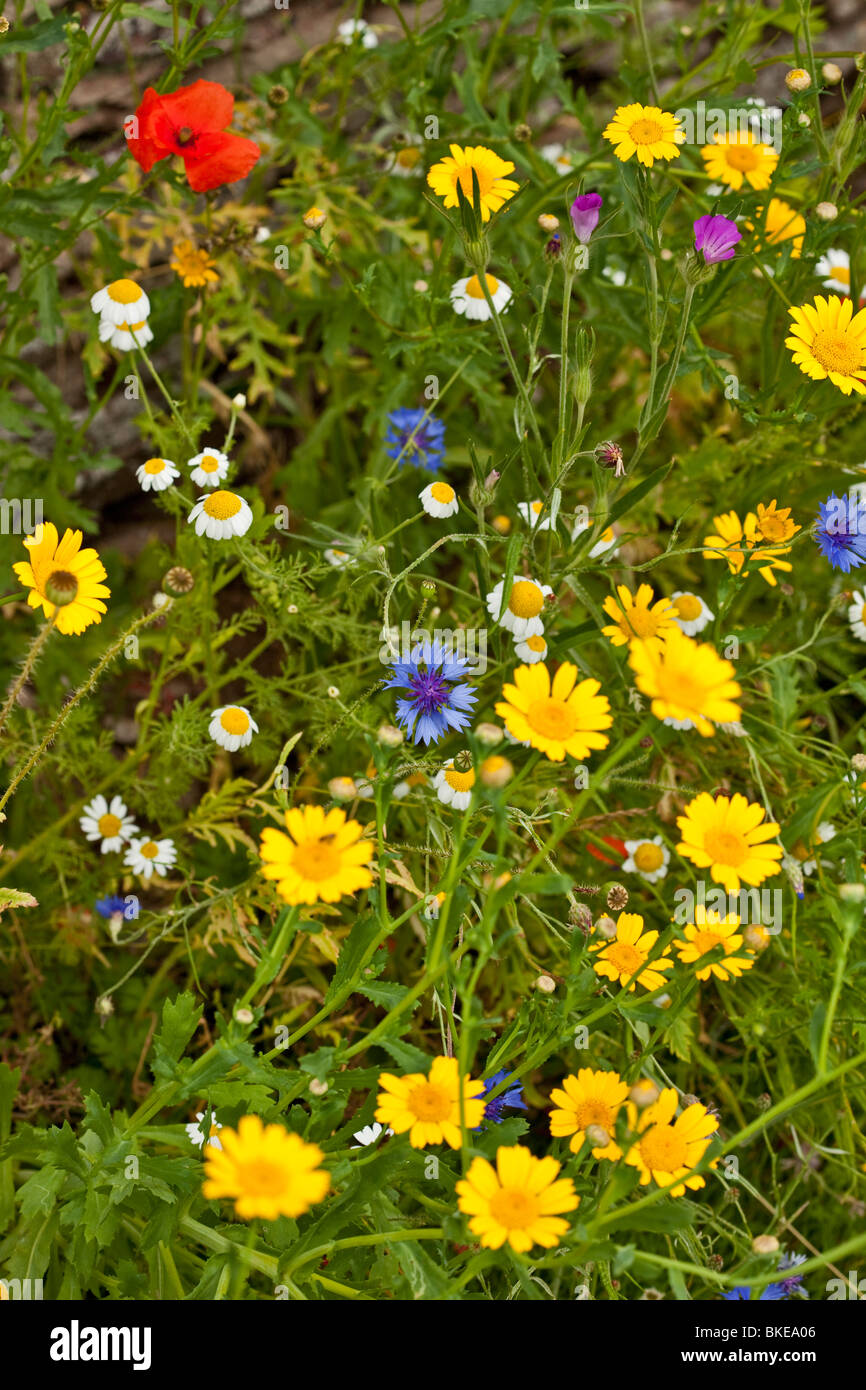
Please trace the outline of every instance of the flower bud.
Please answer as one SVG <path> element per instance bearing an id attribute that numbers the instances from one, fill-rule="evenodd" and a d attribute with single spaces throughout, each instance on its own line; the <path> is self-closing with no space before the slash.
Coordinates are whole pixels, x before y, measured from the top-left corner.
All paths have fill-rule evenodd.
<path id="1" fill-rule="evenodd" d="M 654 1103 L 660 1095 L 660 1091 L 657 1085 L 648 1078 L 643 1078 L 634 1083 L 629 1092 L 629 1099 L 639 1108 L 644 1108 Z"/>
<path id="2" fill-rule="evenodd" d="M 534 988 L 543 993 L 548 994 L 552 994 L 556 988 L 556 982 L 550 975 L 542 974 L 534 981 Z"/>
<path id="3" fill-rule="evenodd" d="M 311 1094 L 317 1097 L 325 1096 L 330 1088 L 328 1082 L 314 1077 L 311 1080 L 308 1088 Z"/>
<path id="4" fill-rule="evenodd" d="M 836 205 L 830 202 L 822 201 L 816 205 L 815 212 L 820 219 L 828 222 L 836 220 L 838 213 L 838 209 Z"/>
<path id="5" fill-rule="evenodd" d="M 811 78 L 808 72 L 801 68 L 791 69 L 786 75 L 785 80 L 786 85 L 791 92 L 801 92 L 807 90 L 811 85 Z"/>
<path id="6" fill-rule="evenodd" d="M 613 939 L 616 935 L 616 924 L 612 918 L 606 915 L 602 915 L 597 920 L 594 927 L 595 933 L 606 939 Z"/>
<path id="7" fill-rule="evenodd" d="M 303 215 L 302 221 L 309 230 L 319 230 L 325 223 L 327 219 L 327 214 L 314 205 Z"/>
<path id="8" fill-rule="evenodd" d="M 835 62 L 829 61 L 822 65 L 821 71 L 825 81 L 829 85 L 836 85 L 841 82 L 843 75 L 841 68 Z"/>
<path id="9" fill-rule="evenodd" d="M 235 1008 L 233 1015 L 234 1020 L 239 1024 L 243 1026 L 250 1026 L 254 1021 L 255 1015 L 251 1009 L 244 1006 Z"/>
<path id="10" fill-rule="evenodd" d="M 590 1143 L 593 1148 L 605 1148 L 611 1141 L 611 1137 L 607 1130 L 600 1124 L 589 1124 L 585 1131 L 586 1138 Z"/>
<path id="11" fill-rule="evenodd" d="M 493 528 L 500 534 L 504 536 L 510 533 L 512 526 L 511 519 L 505 515 L 501 514 L 494 517 L 491 524 Z"/>
<path id="12" fill-rule="evenodd" d="M 497 755 L 492 755 L 484 760 L 480 765 L 479 774 L 482 784 L 490 788 L 502 788 L 510 781 L 514 773 L 513 765 L 504 757 Z"/>
<path id="13" fill-rule="evenodd" d="M 404 734 L 400 729 L 393 725 L 385 723 L 381 725 L 377 731 L 377 738 L 380 744 L 384 746 L 393 748 L 398 747 L 404 742 Z"/>
<path id="14" fill-rule="evenodd" d="M 559 220 L 555 215 L 547 213 L 541 213 L 538 218 L 538 224 L 541 229 L 548 233 L 555 232 L 559 226 Z"/>
<path id="15" fill-rule="evenodd" d="M 357 795 L 357 788 L 353 779 L 345 776 L 332 778 L 328 783 L 328 791 L 333 799 L 339 801 L 350 801 Z"/>
<path id="16" fill-rule="evenodd" d="M 768 1255 L 776 1253 L 780 1247 L 778 1239 L 774 1236 L 770 1235 L 759 1235 L 752 1240 L 752 1248 L 753 1252 L 759 1255 Z"/>
<path id="17" fill-rule="evenodd" d="M 504 736 L 503 731 L 498 725 L 488 722 L 482 722 L 475 729 L 475 735 L 482 744 L 489 747 L 493 747 L 502 742 Z"/>

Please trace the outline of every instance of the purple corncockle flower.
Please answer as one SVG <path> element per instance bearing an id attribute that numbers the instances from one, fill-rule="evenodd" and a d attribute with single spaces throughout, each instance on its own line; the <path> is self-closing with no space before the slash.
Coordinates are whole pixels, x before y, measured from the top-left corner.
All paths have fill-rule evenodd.
<path id="1" fill-rule="evenodd" d="M 707 264 L 712 265 L 723 260 L 731 259 L 734 255 L 734 248 L 741 239 L 742 235 L 735 222 L 721 215 L 707 214 L 694 221 L 695 250 L 702 253 Z"/>
<path id="2" fill-rule="evenodd" d="M 570 210 L 570 214 L 577 239 L 584 245 L 588 243 L 598 223 L 603 200 L 598 193 L 587 193 L 576 196 Z"/>

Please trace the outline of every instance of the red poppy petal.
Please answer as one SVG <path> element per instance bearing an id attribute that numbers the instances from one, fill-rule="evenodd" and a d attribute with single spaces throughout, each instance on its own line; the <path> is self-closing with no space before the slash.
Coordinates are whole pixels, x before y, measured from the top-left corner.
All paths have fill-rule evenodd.
<path id="1" fill-rule="evenodd" d="M 207 191 L 244 178 L 255 165 L 261 154 L 259 146 L 252 140 L 229 133 L 204 137 L 196 143 L 196 152 L 185 155 L 184 160 L 189 185 L 195 191 Z"/>
<path id="2" fill-rule="evenodd" d="M 176 129 L 187 127 L 196 133 L 215 132 L 223 131 L 231 122 L 233 111 L 234 99 L 231 93 L 219 83 L 200 79 L 191 85 L 179 88 L 173 93 L 162 96 L 161 101 L 162 112 L 167 116 Z"/>
<path id="3" fill-rule="evenodd" d="M 126 123 L 124 129 L 137 132 L 134 138 L 129 134 L 128 141 L 130 152 L 144 171 L 149 171 L 153 164 L 166 157 L 171 152 L 161 140 L 154 139 L 153 127 L 155 114 L 159 109 L 161 98 L 155 90 L 149 87 L 145 91 L 142 101 L 136 111 L 132 122 Z"/>

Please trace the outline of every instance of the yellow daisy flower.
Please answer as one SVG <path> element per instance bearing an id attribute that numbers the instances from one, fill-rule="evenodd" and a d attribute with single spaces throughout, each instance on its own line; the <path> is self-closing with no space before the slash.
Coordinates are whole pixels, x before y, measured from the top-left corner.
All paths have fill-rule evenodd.
<path id="1" fill-rule="evenodd" d="M 606 748 L 610 738 L 600 731 L 610 728 L 613 722 L 607 697 L 599 694 L 600 682 L 589 678 L 575 685 L 578 673 L 577 667 L 570 663 L 561 664 L 552 681 L 545 662 L 518 666 L 513 673 L 514 684 L 503 685 L 504 701 L 496 704 L 495 709 L 514 738 L 544 753 L 551 761 L 562 762 L 567 754 L 577 759 L 585 758 L 591 751 Z"/>
<path id="2" fill-rule="evenodd" d="M 640 163 L 651 168 L 655 160 L 669 160 L 679 156 L 678 145 L 683 142 L 684 137 L 678 117 L 655 106 L 643 106 L 639 102 L 617 108 L 612 119 L 603 132 L 603 137 L 614 145 L 614 153 L 623 163 L 636 154 Z"/>
<path id="3" fill-rule="evenodd" d="M 779 509 L 774 498 L 768 506 L 758 503 L 755 532 L 758 539 L 773 543 L 788 541 L 802 528 L 791 519 L 791 507 Z"/>
<path id="4" fill-rule="evenodd" d="M 452 144 L 450 148 L 451 153 L 427 172 L 427 183 L 438 196 L 443 197 L 445 208 L 453 208 L 459 205 L 457 191 L 458 185 L 469 202 L 473 201 L 473 171 L 477 178 L 480 195 L 482 221 L 486 223 L 497 210 L 518 191 L 518 183 L 503 176 L 514 171 L 515 165 L 484 146 L 464 147 Z"/>
<path id="5" fill-rule="evenodd" d="M 756 222 L 745 222 L 746 229 L 756 235 L 755 248 L 756 253 L 763 251 L 771 245 L 783 248 L 786 241 L 792 240 L 791 259 L 800 257 L 805 236 L 806 226 L 805 219 L 796 210 L 783 200 L 772 197 L 767 207 L 765 216 L 763 207 L 756 209 Z"/>
<path id="6" fill-rule="evenodd" d="M 776 586 L 777 582 L 774 571 L 791 572 L 793 568 L 791 563 L 780 558 L 790 552 L 790 547 L 767 547 L 762 544 L 764 537 L 759 533 L 757 515 L 749 511 L 742 522 L 735 511 L 714 517 L 713 521 L 717 534 L 704 537 L 703 558 L 723 558 L 727 562 L 730 573 L 735 574 L 742 572 L 746 578 L 751 572 L 752 563 L 770 586 Z"/>
<path id="7" fill-rule="evenodd" d="M 677 851 L 699 868 L 709 868 L 712 880 L 722 885 L 727 892 L 739 892 L 741 881 L 755 887 L 779 872 L 783 849 L 779 844 L 766 843 L 778 835 L 780 826 L 773 822 L 762 823 L 765 812 L 761 805 L 749 802 L 742 794 L 713 796 L 704 791 L 691 801 L 676 822 L 683 838 L 676 846 Z"/>
<path id="8" fill-rule="evenodd" d="M 205 1179 L 202 1190 L 205 1199 L 234 1198 L 236 1214 L 243 1219 L 263 1218 L 272 1221 L 280 1216 L 297 1217 L 307 1212 L 313 1204 L 324 1199 L 330 1187 L 330 1175 L 318 1166 L 324 1157 L 323 1150 L 277 1124 L 263 1125 L 258 1116 L 246 1115 L 240 1119 L 237 1131 L 222 1126 L 219 1134 L 221 1149 L 209 1144 L 205 1151 Z"/>
<path id="9" fill-rule="evenodd" d="M 792 350 L 793 360 L 802 372 L 814 380 L 828 379 L 848 396 L 853 391 L 861 395 L 866 394 L 866 307 L 854 315 L 851 297 L 817 296 L 814 303 L 788 309 L 793 321 L 792 336 L 785 340 L 785 345 Z"/>
<path id="10" fill-rule="evenodd" d="M 613 1140 L 616 1118 L 629 1093 L 628 1084 L 621 1081 L 618 1072 L 582 1068 L 576 1076 L 570 1074 L 564 1078 L 561 1089 L 556 1088 L 551 1091 L 551 1099 L 557 1107 L 550 1115 L 550 1132 L 553 1137 L 571 1136 L 570 1149 L 575 1153 L 579 1152 L 585 1140 L 587 1127 L 594 1126 L 601 1129 L 609 1136 L 609 1142 L 592 1148 L 592 1155 L 597 1159 L 618 1159 L 622 1151 Z"/>
<path id="11" fill-rule="evenodd" d="M 57 611 L 55 629 L 65 635 L 80 635 L 89 625 L 100 622 L 107 609 L 103 599 L 110 597 L 110 590 L 101 582 L 108 576 L 95 548 L 81 549 L 82 531 L 67 529 L 61 540 L 53 523 L 46 523 L 39 526 L 33 535 L 24 538 L 23 543 L 29 553 L 29 560 L 13 564 L 12 568 L 20 581 L 30 592 L 27 596 L 28 605 L 33 608 L 42 608 L 46 617 L 51 620 Z"/>
<path id="12" fill-rule="evenodd" d="M 610 595 L 604 600 L 603 609 L 614 621 L 612 625 L 605 626 L 600 630 L 608 637 L 614 646 L 622 646 L 636 638 L 653 638 L 669 630 L 674 625 L 674 610 L 669 599 L 661 598 L 653 604 L 653 588 L 648 584 L 642 583 L 633 596 L 626 584 L 617 585 L 618 602 Z"/>
<path id="13" fill-rule="evenodd" d="M 706 1185 L 702 1175 L 684 1176 L 701 1161 L 718 1127 L 718 1122 L 703 1105 L 696 1103 L 685 1108 L 674 1122 L 673 1118 L 678 1104 L 677 1090 L 669 1088 L 663 1091 L 656 1102 L 641 1111 L 629 1104 L 630 1125 L 639 1137 L 625 1155 L 626 1163 L 640 1170 L 640 1185 L 648 1185 L 652 1179 L 662 1188 L 681 1177 L 685 1180 L 669 1192 L 670 1196 L 683 1196 L 687 1188 L 695 1190 Z M 709 1165 L 715 1168 L 717 1159 Z"/>
<path id="14" fill-rule="evenodd" d="M 673 962 L 666 958 L 671 950 L 670 945 L 664 948 L 662 954 L 647 966 L 646 963 L 659 938 L 659 931 L 644 931 L 644 918 L 639 914 L 622 912 L 617 919 L 616 936 L 609 941 L 604 939 L 590 945 L 590 950 L 598 955 L 592 966 L 596 973 L 624 986 L 631 980 L 629 991 L 634 991 L 638 983 L 648 990 L 655 990 L 666 983 L 663 972 L 673 968 Z"/>
<path id="15" fill-rule="evenodd" d="M 169 264 L 182 280 L 184 287 L 202 287 L 209 283 L 218 282 L 219 276 L 212 268 L 216 263 L 204 250 L 196 248 L 191 241 L 186 240 L 173 245 L 173 258 Z"/>
<path id="16" fill-rule="evenodd" d="M 460 1149 L 462 1141 L 460 1122 L 460 1097 L 462 1089 L 464 1123 L 467 1130 L 475 1129 L 484 1118 L 485 1102 L 477 1097 L 484 1094 L 484 1082 L 464 1077 L 460 1082 L 457 1059 L 453 1057 L 437 1057 L 433 1060 L 428 1077 L 420 1073 L 398 1077 L 389 1073 L 381 1073 L 375 1119 L 400 1134 L 409 1131 L 410 1146 L 420 1149 L 429 1144 L 447 1143 L 452 1149 Z"/>
<path id="17" fill-rule="evenodd" d="M 635 683 L 639 691 L 651 698 L 651 712 L 659 719 L 691 720 L 702 737 L 714 736 L 714 723 L 738 722 L 742 715 L 741 706 L 734 701 L 742 689 L 734 679 L 735 668 L 731 662 L 721 657 L 709 643 L 698 643 L 674 624 L 661 639 L 630 643 L 628 664 L 635 673 Z"/>
<path id="18" fill-rule="evenodd" d="M 757 141 L 751 132 L 734 131 L 729 134 L 716 136 L 713 143 L 702 148 L 701 152 L 707 173 L 711 180 L 721 183 L 734 190 L 739 190 L 745 181 L 754 189 L 766 189 L 780 158 L 772 147 Z"/>
<path id="19" fill-rule="evenodd" d="M 273 827 L 267 827 L 262 831 L 260 852 L 263 863 L 263 877 L 277 881 L 277 892 L 289 904 L 313 904 L 319 901 L 336 902 L 345 894 L 352 894 L 371 885 L 373 877 L 367 866 L 373 855 L 372 843 L 360 840 L 364 829 L 357 821 L 347 819 L 344 809 L 335 807 L 327 812 L 318 805 L 306 805 L 289 809 L 284 813 L 288 835 Z"/>
<path id="20" fill-rule="evenodd" d="M 456 1188 L 459 1210 L 469 1216 L 469 1229 L 480 1238 L 481 1246 L 490 1249 L 499 1249 L 507 1242 L 515 1252 L 527 1252 L 535 1243 L 549 1249 L 555 1247 L 568 1229 L 570 1223 L 562 1218 L 561 1213 L 575 1211 L 580 1202 L 570 1178 L 556 1180 L 562 1164 L 549 1156 L 539 1159 L 523 1146 L 498 1147 L 495 1168 L 484 1158 L 475 1157 L 464 1180 L 457 1181 Z"/>
<path id="21" fill-rule="evenodd" d="M 715 960 L 694 972 L 700 981 L 708 980 L 711 975 L 725 982 L 732 978 L 737 978 L 754 964 L 754 958 L 738 954 L 745 938 L 736 932 L 740 924 L 740 916 L 731 912 L 723 917 L 718 911 L 708 910 L 699 903 L 695 908 L 695 922 L 684 925 L 683 930 L 687 944 L 681 946 L 678 951 L 679 960 L 686 964 L 695 964 L 708 953 L 721 945 L 725 959 Z"/>

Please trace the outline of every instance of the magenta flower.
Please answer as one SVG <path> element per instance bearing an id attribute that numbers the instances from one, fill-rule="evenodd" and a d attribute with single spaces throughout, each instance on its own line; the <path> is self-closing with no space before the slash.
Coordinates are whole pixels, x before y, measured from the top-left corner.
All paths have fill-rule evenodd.
<path id="1" fill-rule="evenodd" d="M 603 200 L 598 193 L 586 193 L 576 197 L 570 209 L 570 214 L 576 236 L 582 244 L 587 244 L 598 223 Z"/>
<path id="2" fill-rule="evenodd" d="M 731 259 L 734 255 L 735 244 L 741 240 L 741 233 L 733 221 L 723 216 L 707 214 L 694 221 L 695 250 L 702 253 L 707 264 L 712 265 L 723 260 Z"/>

